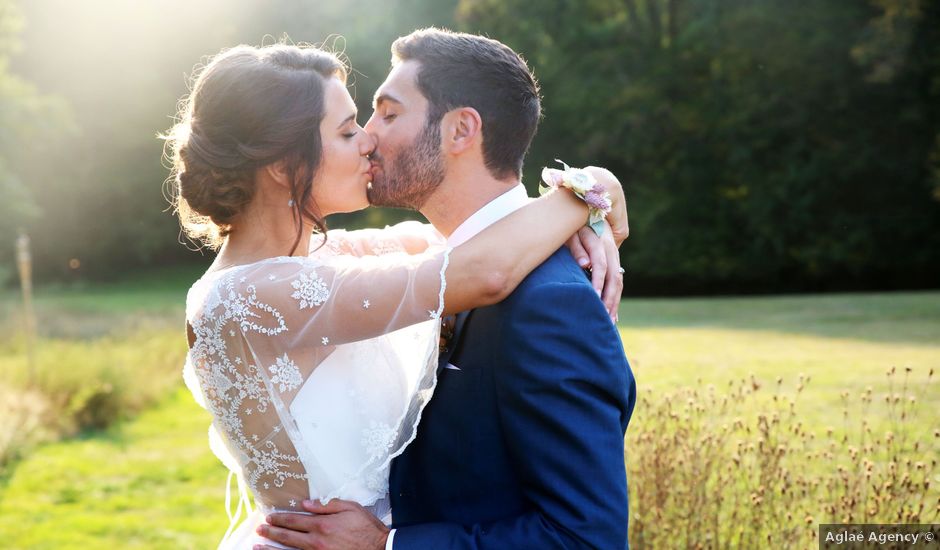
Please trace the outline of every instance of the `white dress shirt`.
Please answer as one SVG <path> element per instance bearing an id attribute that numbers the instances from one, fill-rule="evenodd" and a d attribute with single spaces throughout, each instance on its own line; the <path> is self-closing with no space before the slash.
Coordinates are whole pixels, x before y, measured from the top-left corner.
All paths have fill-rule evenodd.
<path id="1" fill-rule="evenodd" d="M 497 197 L 482 207 L 464 221 L 447 239 L 447 246 L 454 247 L 461 245 L 491 225 L 525 205 L 531 200 L 527 195 L 525 187 L 521 183 Z"/>
<path id="2" fill-rule="evenodd" d="M 525 187 L 521 183 L 494 199 L 482 207 L 469 217 L 447 238 L 447 247 L 456 247 L 466 242 L 494 223 L 524 206 L 531 200 L 528 196 Z M 393 541 L 396 529 L 392 529 L 388 536 L 385 550 L 393 550 Z"/>

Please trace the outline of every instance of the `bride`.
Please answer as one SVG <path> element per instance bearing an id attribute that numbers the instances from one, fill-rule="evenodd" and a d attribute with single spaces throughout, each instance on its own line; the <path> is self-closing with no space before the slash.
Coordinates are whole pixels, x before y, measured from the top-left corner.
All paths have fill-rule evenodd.
<path id="1" fill-rule="evenodd" d="M 589 208 L 568 189 L 559 188 L 501 220 L 461 246 L 449 250 L 432 227 L 411 221 L 383 230 L 325 231 L 324 216 L 366 208 L 373 141 L 357 123 L 355 106 L 345 86 L 345 67 L 335 56 L 315 48 L 278 45 L 259 48 L 241 46 L 219 53 L 199 72 L 176 125 L 168 133 L 175 207 L 187 235 L 219 251 L 214 263 L 187 293 L 186 318 L 189 347 L 183 376 L 198 402 L 213 415 L 209 445 L 237 479 L 240 496 L 220 548 L 246 549 L 259 542 L 275 545 L 253 534 L 267 512 L 301 510 L 302 499 L 353 499 L 388 523 L 387 485 L 389 464 L 415 436 L 420 415 L 435 386 L 441 316 L 498 302 L 585 224 Z M 622 188 L 604 171 L 595 172 L 612 198 L 614 216 L 625 215 Z M 236 530 L 243 507 L 249 516 Z M 258 508 L 253 513 L 248 494 Z"/>

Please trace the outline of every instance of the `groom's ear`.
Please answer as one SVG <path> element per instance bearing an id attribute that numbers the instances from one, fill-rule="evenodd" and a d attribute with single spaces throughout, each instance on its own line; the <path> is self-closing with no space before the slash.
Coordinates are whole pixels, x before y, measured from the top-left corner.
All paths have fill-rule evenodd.
<path id="1" fill-rule="evenodd" d="M 482 120 L 477 110 L 471 107 L 463 107 L 447 112 L 442 121 L 442 134 L 445 151 L 454 154 L 461 154 L 473 148 L 478 142 L 482 144 Z"/>

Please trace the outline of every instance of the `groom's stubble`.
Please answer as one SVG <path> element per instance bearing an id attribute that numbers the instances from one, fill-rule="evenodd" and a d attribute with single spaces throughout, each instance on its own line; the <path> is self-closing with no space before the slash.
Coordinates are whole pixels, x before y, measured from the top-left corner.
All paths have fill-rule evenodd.
<path id="1" fill-rule="evenodd" d="M 372 159 L 380 168 L 368 190 L 368 199 L 371 205 L 378 206 L 404 208 L 420 210 L 433 193 L 440 187 L 446 177 L 446 169 L 441 148 L 440 119 L 428 121 L 410 145 L 393 152 L 389 155 L 373 154 Z"/>

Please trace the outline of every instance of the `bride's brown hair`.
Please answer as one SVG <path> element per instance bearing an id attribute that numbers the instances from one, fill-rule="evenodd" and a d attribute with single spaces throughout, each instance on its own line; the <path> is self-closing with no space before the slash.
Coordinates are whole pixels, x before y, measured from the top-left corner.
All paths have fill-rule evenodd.
<path id="1" fill-rule="evenodd" d="M 195 75 L 191 93 L 180 102 L 178 121 L 163 137 L 167 143 L 166 156 L 170 163 L 169 198 L 187 237 L 212 249 L 217 249 L 231 230 L 231 222 L 250 202 L 255 194 L 255 170 L 274 162 L 284 161 L 289 179 L 293 213 L 298 229 L 293 251 L 301 239 L 303 228 L 302 220 L 307 220 L 325 234 L 325 224 L 312 199 L 312 182 L 321 159 L 322 148 L 320 125 L 325 113 L 324 90 L 326 80 L 335 76 L 345 82 L 347 74 L 344 63 L 335 55 L 314 47 L 278 44 L 264 47 L 238 46 L 218 53 Z"/>

